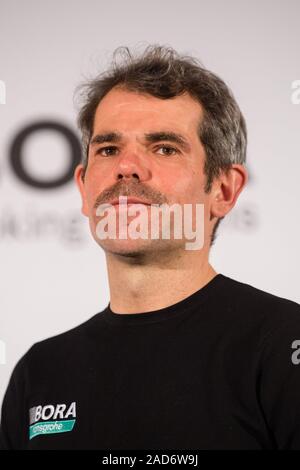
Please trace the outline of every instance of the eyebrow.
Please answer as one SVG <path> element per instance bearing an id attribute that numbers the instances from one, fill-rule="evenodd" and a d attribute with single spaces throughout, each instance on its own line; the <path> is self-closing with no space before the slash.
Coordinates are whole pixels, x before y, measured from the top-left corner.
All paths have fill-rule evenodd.
<path id="1" fill-rule="evenodd" d="M 189 151 L 191 148 L 189 142 L 180 134 L 170 131 L 160 131 L 156 132 L 145 133 L 144 136 L 145 141 L 149 143 L 153 143 L 161 141 L 169 141 L 177 144 L 181 146 L 185 151 Z M 119 143 L 123 140 L 123 135 L 118 132 L 112 131 L 98 134 L 93 137 L 89 145 L 97 145 L 107 142 L 115 143 Z"/>

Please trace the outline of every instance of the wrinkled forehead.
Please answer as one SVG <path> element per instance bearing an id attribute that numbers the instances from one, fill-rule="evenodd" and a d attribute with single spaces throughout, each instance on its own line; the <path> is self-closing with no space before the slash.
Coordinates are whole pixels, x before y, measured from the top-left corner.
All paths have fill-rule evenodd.
<path id="1" fill-rule="evenodd" d="M 116 88 L 111 90 L 101 101 L 97 107 L 94 120 L 94 133 L 109 128 L 113 128 L 129 135 L 134 133 L 152 131 L 163 128 L 179 132 L 186 133 L 186 137 L 190 137 L 197 135 L 198 127 L 203 115 L 203 111 L 201 105 L 187 93 L 170 99 L 161 99 L 147 94 L 143 94 Z"/>

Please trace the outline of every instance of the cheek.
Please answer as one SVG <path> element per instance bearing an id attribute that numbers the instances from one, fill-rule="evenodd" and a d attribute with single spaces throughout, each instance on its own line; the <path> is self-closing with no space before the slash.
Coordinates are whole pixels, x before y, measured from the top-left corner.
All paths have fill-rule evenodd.
<path id="1" fill-rule="evenodd" d="M 94 205 L 99 192 L 97 192 L 95 188 L 93 188 L 87 181 L 85 185 L 85 190 L 83 198 L 83 202 L 85 213 L 85 215 L 90 216 L 88 217 L 92 216 L 94 209 Z"/>
<path id="2" fill-rule="evenodd" d="M 85 185 L 86 193 L 86 199 L 90 209 L 92 209 L 97 197 L 98 197 L 103 190 L 107 188 L 107 183 L 105 186 L 102 175 L 101 177 L 99 172 L 92 171 L 94 172 L 92 172 L 90 171 L 86 173 Z"/>
<path id="3" fill-rule="evenodd" d="M 169 175 L 167 179 L 168 183 L 168 193 L 173 197 L 171 198 L 180 202 L 190 203 L 197 202 L 203 202 L 204 196 L 204 181 L 203 176 L 195 171 L 187 173 L 186 171 L 182 170 L 181 172 L 175 175 Z"/>

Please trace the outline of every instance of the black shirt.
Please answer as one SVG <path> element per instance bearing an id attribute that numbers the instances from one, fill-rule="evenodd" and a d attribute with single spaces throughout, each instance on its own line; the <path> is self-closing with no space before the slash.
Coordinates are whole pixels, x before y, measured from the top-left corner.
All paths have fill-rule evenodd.
<path id="1" fill-rule="evenodd" d="M 0 438 L 0 449 L 164 449 L 300 449 L 300 305 L 232 279 L 219 273 L 200 290 L 171 306 L 151 312 L 132 314 L 118 314 L 111 311 L 110 306 L 74 329 L 34 344 L 20 360 L 13 371 L 3 402 Z"/>

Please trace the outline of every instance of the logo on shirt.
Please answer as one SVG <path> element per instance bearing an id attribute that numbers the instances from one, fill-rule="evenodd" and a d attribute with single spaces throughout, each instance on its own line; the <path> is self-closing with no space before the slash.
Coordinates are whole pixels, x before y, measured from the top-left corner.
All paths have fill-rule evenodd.
<path id="1" fill-rule="evenodd" d="M 44 406 L 40 405 L 33 407 L 29 409 L 29 420 L 30 424 L 29 429 L 29 440 L 40 434 L 50 434 L 68 432 L 73 430 L 76 420 L 76 402 L 72 402 L 68 407 L 66 404 L 59 404 L 55 405 L 49 404 Z"/>

